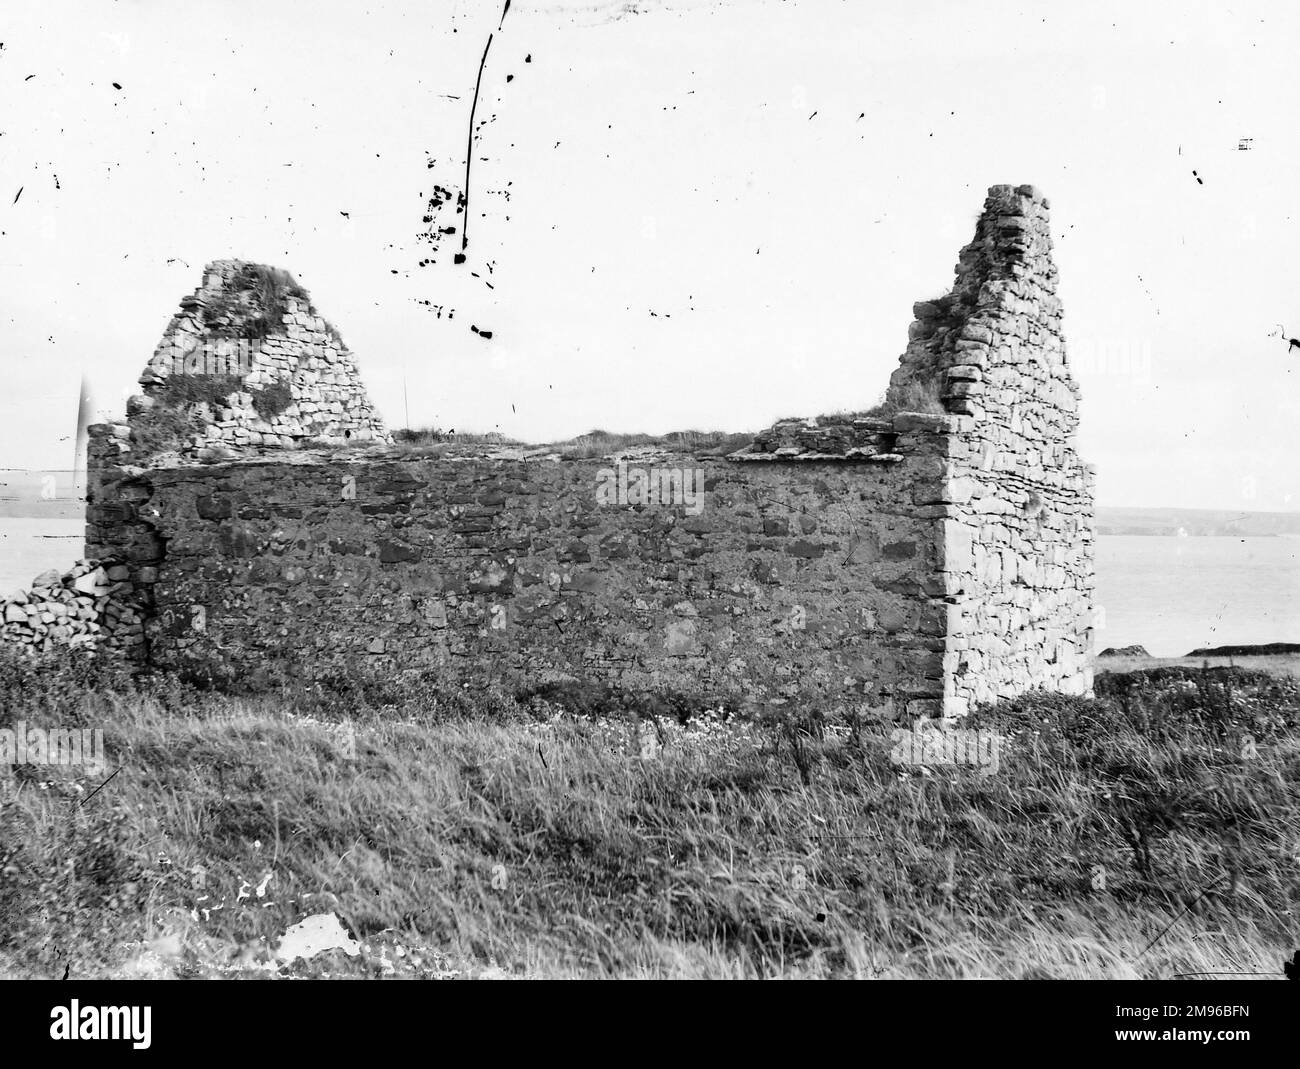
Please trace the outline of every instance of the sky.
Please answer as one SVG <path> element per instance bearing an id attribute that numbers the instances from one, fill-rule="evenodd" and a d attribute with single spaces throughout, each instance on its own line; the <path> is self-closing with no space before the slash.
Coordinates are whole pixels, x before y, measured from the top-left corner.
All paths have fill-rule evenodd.
<path id="1" fill-rule="evenodd" d="M 1300 511 L 1300 354 L 1278 334 L 1300 337 L 1296 43 L 1300 9 L 1287 3 L 1008 3 L 733 0 L 615 3 L 556 0 L 485 2 L 259 4 L 240 0 L 5 1 L 0 34 L 0 469 L 71 465 L 79 385 L 85 375 L 100 419 L 119 417 L 180 298 L 198 287 L 204 262 L 233 256 L 290 269 L 354 350 L 372 397 L 389 423 L 554 440 L 588 431 L 759 430 L 776 418 L 866 407 L 878 401 L 904 347 L 913 302 L 947 292 L 989 185 L 1035 183 L 1050 197 L 1067 349 L 1082 392 L 1080 453 L 1098 469 L 1099 505 Z M 434 184 L 461 189 L 473 91 L 488 34 L 470 186 L 467 262 L 456 266 L 445 243 L 432 264 L 423 219 Z"/>

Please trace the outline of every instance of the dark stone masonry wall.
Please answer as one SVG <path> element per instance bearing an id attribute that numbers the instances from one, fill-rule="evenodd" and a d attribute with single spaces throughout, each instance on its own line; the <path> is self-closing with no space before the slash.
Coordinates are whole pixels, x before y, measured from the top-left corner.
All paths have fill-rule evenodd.
<path id="1" fill-rule="evenodd" d="M 497 677 L 518 685 L 560 678 L 603 679 L 630 687 L 662 687 L 749 705 L 799 696 L 825 707 L 908 710 L 913 716 L 938 711 L 947 607 L 934 595 L 938 582 L 943 433 L 915 431 L 898 435 L 901 456 L 887 463 L 762 465 L 668 454 L 637 459 L 631 469 L 699 469 L 704 486 L 698 506 L 601 504 L 599 488 L 613 467 L 608 460 L 524 459 L 450 451 L 437 458 L 402 457 L 392 451 L 299 453 L 290 461 L 262 457 L 206 466 L 181 465 L 138 473 L 124 449 L 100 469 L 86 552 L 126 555 L 148 613 L 145 655 L 158 666 L 217 656 L 243 676 L 280 664 L 307 678 L 365 663 L 395 672 L 428 668 L 478 683 Z M 96 440 L 111 454 L 125 439 L 101 434 Z"/>

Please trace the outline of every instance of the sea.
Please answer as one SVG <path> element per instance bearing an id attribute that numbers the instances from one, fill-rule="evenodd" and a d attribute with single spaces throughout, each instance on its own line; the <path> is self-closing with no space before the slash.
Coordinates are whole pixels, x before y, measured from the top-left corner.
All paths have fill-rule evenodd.
<path id="1" fill-rule="evenodd" d="M 1096 555 L 1098 622 L 1096 650 L 1139 644 L 1155 657 L 1178 657 L 1205 646 L 1285 642 L 1300 643 L 1300 537 L 1164 536 L 1115 535 L 1098 537 Z M 44 518 L 0 516 L 0 596 L 30 585 L 33 577 L 50 568 L 66 569 L 83 554 L 84 522 L 80 517 Z"/>
<path id="2" fill-rule="evenodd" d="M 1166 536 L 1115 535 L 1098 537 L 1096 557 L 1097 650 L 1138 644 L 1156 657 L 1177 657 L 1201 647 L 1278 642 L 1300 643 L 1300 537 Z"/>

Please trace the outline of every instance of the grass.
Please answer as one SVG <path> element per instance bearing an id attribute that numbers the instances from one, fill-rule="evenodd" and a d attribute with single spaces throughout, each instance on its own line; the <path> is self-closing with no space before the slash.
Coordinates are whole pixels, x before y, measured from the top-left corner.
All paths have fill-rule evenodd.
<path id="1" fill-rule="evenodd" d="M 496 445 L 516 445 L 523 444 L 497 432 L 476 433 L 470 432 L 443 431 L 435 427 L 417 428 L 405 428 L 392 431 L 394 442 L 400 446 L 413 447 L 447 444 Z"/>
<path id="2" fill-rule="evenodd" d="M 548 444 L 567 459 L 593 459 L 640 447 L 654 447 L 701 456 L 723 456 L 749 445 L 754 435 L 747 433 L 690 430 L 670 432 L 663 435 L 652 435 L 641 433 L 615 433 L 596 429 L 569 440 Z"/>
<path id="3" fill-rule="evenodd" d="M 909 380 L 898 386 L 891 385 L 887 391 L 883 400 L 866 414 L 870 416 L 881 418 L 894 415 L 900 412 L 916 412 L 930 414 L 943 414 L 947 411 L 940 397 L 937 379 Z"/>
<path id="4" fill-rule="evenodd" d="M 204 432 L 206 422 L 191 410 L 192 404 L 205 403 L 215 410 L 225 406 L 233 393 L 244 392 L 251 394 L 254 409 L 260 419 L 271 421 L 294 402 L 289 382 L 281 380 L 263 387 L 248 387 L 240 376 L 227 374 L 173 374 L 163 385 L 152 391 L 153 406 L 138 412 L 131 418 L 133 448 L 138 458 L 146 458 L 187 445 L 194 436 Z"/>
<path id="5" fill-rule="evenodd" d="M 842 410 L 816 417 L 819 423 L 829 424 L 863 418 L 889 418 L 901 412 L 916 412 L 928 414 L 945 414 L 947 410 L 940 399 L 938 383 L 931 381 L 910 380 L 900 387 L 890 386 L 880 402 L 868 409 L 862 410 Z"/>
<path id="6" fill-rule="evenodd" d="M 531 449 L 550 449 L 565 459 L 593 459 L 640 447 L 655 447 L 701 456 L 722 456 L 748 446 L 753 440 L 753 434 L 716 431 L 707 432 L 692 430 L 671 432 L 663 435 L 652 435 L 641 433 L 613 433 L 598 429 L 570 439 L 551 443 L 530 444 L 495 433 L 480 434 L 457 432 L 444 432 L 434 428 L 395 430 L 393 438 L 400 446 L 415 449 L 444 444 L 526 446 Z"/>
<path id="7" fill-rule="evenodd" d="M 287 312 L 287 299 L 292 298 L 308 303 L 308 294 L 289 271 L 260 264 L 246 263 L 241 265 L 231 284 L 204 308 L 204 326 L 213 337 L 259 339 L 286 333 L 282 318 Z"/>
<path id="8" fill-rule="evenodd" d="M 356 673 L 319 686 L 237 697 L 163 678 L 132 682 L 120 669 L 82 657 L 41 664 L 4 657 L 0 664 L 0 721 L 101 726 L 118 772 L 103 788 L 74 768 L 18 767 L 0 817 L 0 976 L 293 976 L 1152 977 L 1217 970 L 1279 972 L 1296 935 L 1300 684 L 1254 671 L 1103 674 L 1096 701 L 1038 694 L 977 713 L 975 721 L 1007 738 L 997 775 L 894 767 L 884 727 L 863 734 L 811 714 L 788 722 L 702 709 L 682 695 L 621 696 L 607 687 L 573 684 L 476 693 L 425 676 L 401 681 Z M 277 966 L 268 953 L 287 926 L 315 913 L 337 913 L 361 949 Z"/>

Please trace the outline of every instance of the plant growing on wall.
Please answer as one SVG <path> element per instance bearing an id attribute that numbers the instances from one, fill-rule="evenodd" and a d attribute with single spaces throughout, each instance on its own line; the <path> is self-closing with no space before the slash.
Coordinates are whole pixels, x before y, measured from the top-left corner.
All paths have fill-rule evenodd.
<path id="1" fill-rule="evenodd" d="M 246 338 L 250 340 L 262 340 L 270 335 L 284 335 L 283 317 L 287 312 L 287 299 L 292 298 L 307 302 L 308 294 L 290 273 L 280 268 L 250 263 L 241 265 L 232 282 L 203 308 L 203 322 L 205 329 L 215 338 Z"/>
<path id="2" fill-rule="evenodd" d="M 225 374 L 214 375 L 196 374 L 174 376 L 152 394 L 153 405 L 137 413 L 132 419 L 133 447 L 138 457 L 145 458 L 182 447 L 194 435 L 203 433 L 205 425 L 198 405 L 205 404 L 214 409 L 229 406 L 232 395 L 243 392 L 251 395 L 253 407 L 259 418 L 269 421 L 289 407 L 294 399 L 288 382 L 283 380 L 258 388 L 247 387 L 239 375 Z"/>

